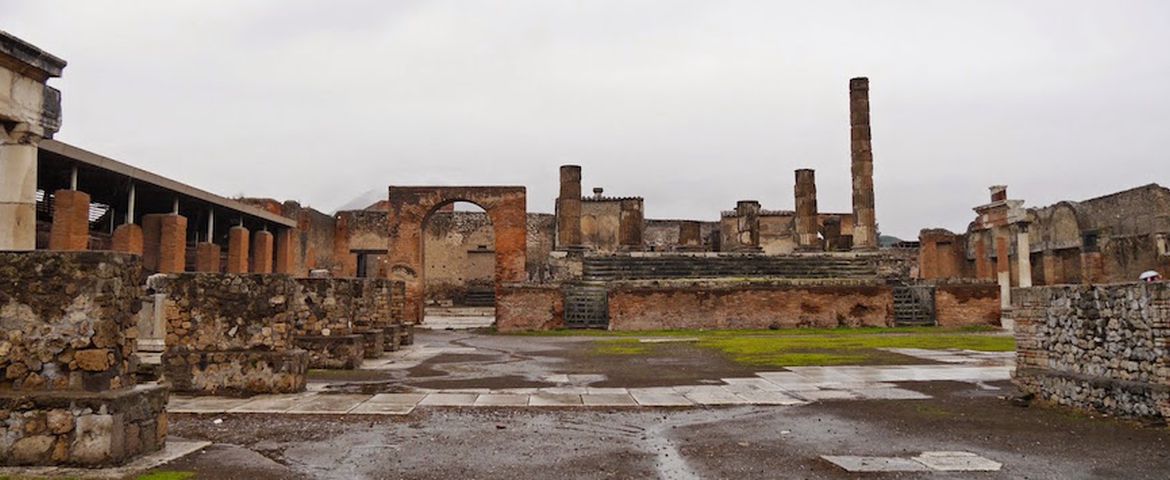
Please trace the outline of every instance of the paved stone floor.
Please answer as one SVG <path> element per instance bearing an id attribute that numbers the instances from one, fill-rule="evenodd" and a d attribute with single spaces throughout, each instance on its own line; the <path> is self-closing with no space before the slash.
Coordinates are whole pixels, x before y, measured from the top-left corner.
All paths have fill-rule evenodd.
<path id="1" fill-rule="evenodd" d="M 693 407 L 727 405 L 797 405 L 821 400 L 874 399 L 916 400 L 930 398 L 927 394 L 898 386 L 897 382 L 958 381 L 980 385 L 1009 379 L 1013 354 L 1009 352 L 937 351 L 913 349 L 891 349 L 901 354 L 941 363 L 924 365 L 793 367 L 778 371 L 760 371 L 749 377 L 710 378 L 701 383 L 650 387 L 620 386 L 592 386 L 608 379 L 607 375 L 595 373 L 543 373 L 535 379 L 550 387 L 507 387 L 433 388 L 409 386 L 403 391 L 388 393 L 335 393 L 355 384 L 350 380 L 314 381 L 305 394 L 258 396 L 247 399 L 173 396 L 167 411 L 177 413 L 334 414 L 407 415 L 417 408 L 442 407 Z M 445 355 L 475 356 L 492 350 L 473 346 L 451 346 L 441 341 L 454 335 L 448 331 L 420 337 L 418 344 L 365 363 L 362 369 L 374 371 L 408 371 L 428 360 Z M 539 343 L 539 339 L 530 339 L 530 343 Z"/>

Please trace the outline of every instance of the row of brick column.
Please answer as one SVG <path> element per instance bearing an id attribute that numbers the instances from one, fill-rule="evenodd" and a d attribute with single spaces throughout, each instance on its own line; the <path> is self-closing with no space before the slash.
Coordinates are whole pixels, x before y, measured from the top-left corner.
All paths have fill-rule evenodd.
<path id="1" fill-rule="evenodd" d="M 221 268 L 221 246 L 210 242 L 196 244 L 195 270 L 202 272 L 253 273 L 290 273 L 292 266 L 292 231 L 282 230 L 278 236 L 268 231 L 251 232 L 243 226 L 234 226 L 229 231 L 227 268 Z M 112 250 L 143 256 L 144 269 L 171 274 L 185 271 L 187 248 L 187 218 L 176 213 L 143 215 L 140 224 L 126 223 L 113 230 Z M 53 218 L 50 233 L 49 250 L 88 250 L 90 195 L 76 190 L 57 190 L 53 196 Z"/>

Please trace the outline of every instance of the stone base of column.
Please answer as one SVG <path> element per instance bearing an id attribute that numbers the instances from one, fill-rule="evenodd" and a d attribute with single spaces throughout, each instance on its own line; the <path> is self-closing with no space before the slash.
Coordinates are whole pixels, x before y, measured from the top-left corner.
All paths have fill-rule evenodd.
<path id="1" fill-rule="evenodd" d="M 53 217 L 50 235 L 49 250 L 68 251 L 88 250 L 89 237 L 89 220 L 90 196 L 83 192 L 72 190 L 59 190 L 53 193 Z"/>
<path id="2" fill-rule="evenodd" d="M 182 347 L 170 350 L 163 355 L 162 362 L 165 378 L 176 392 L 195 395 L 215 395 L 248 396 L 259 394 L 302 393 L 306 387 L 306 376 L 309 366 L 309 353 L 299 349 L 280 351 L 256 350 L 236 350 L 191 352 Z"/>
<path id="3" fill-rule="evenodd" d="M 221 259 L 221 247 L 213 243 L 204 242 L 196 245 L 196 258 L 195 269 L 197 272 L 220 273 L 221 269 L 220 265 Z"/>
<path id="4" fill-rule="evenodd" d="M 0 411 L 5 412 L 5 419 L 0 423 L 8 433 L 5 442 L 0 442 L 0 466 L 57 466 L 102 467 L 122 465 L 140 455 L 161 450 L 165 444 L 168 426 L 166 410 L 168 387 L 159 385 L 140 385 L 135 387 L 98 393 L 81 391 L 26 392 L 0 392 Z"/>
<path id="5" fill-rule="evenodd" d="M 115 251 L 139 255 L 143 255 L 144 251 L 144 238 L 141 226 L 134 224 L 124 224 L 117 227 L 114 231 L 112 239 L 112 249 Z"/>

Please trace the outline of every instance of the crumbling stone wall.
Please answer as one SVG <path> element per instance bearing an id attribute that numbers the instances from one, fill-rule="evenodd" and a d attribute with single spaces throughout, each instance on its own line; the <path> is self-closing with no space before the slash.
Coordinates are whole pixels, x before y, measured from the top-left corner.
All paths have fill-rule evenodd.
<path id="1" fill-rule="evenodd" d="M 162 295 L 166 330 L 166 350 L 162 358 L 165 377 L 178 392 L 214 395 L 248 395 L 262 393 L 290 393 L 303 391 L 308 364 L 308 353 L 296 348 L 293 339 L 296 307 L 303 302 L 300 287 L 291 277 L 281 274 L 247 274 L 184 273 L 152 276 L 147 281 L 149 289 Z"/>
<path id="2" fill-rule="evenodd" d="M 498 331 L 507 332 L 556 329 L 564 327 L 564 295 L 560 287 L 555 285 L 528 285 L 514 284 L 502 286 L 497 292 L 496 326 Z"/>
<path id="3" fill-rule="evenodd" d="M 131 386 L 135 383 L 130 365 L 135 346 L 135 314 L 140 307 L 139 292 L 141 266 L 137 256 L 104 252 L 86 252 L 66 253 L 38 251 L 21 253 L 0 252 L 0 373 L 0 390 L 83 390 L 95 392 Z"/>
<path id="4" fill-rule="evenodd" d="M 167 429 L 166 407 L 168 388 L 161 385 L 135 385 L 135 312 L 140 306 L 141 265 L 137 256 L 108 252 L 0 252 L 0 465 L 68 465 L 92 467 L 118 465 L 144 453 L 154 452 L 164 446 Z"/>
<path id="5" fill-rule="evenodd" d="M 295 297 L 295 334 L 328 336 L 349 334 L 360 330 L 385 328 L 402 322 L 402 282 L 369 278 L 303 278 L 294 280 L 299 291 Z"/>
<path id="6" fill-rule="evenodd" d="M 798 281 L 794 280 L 659 282 L 636 282 L 611 284 L 609 296 L 609 318 L 611 330 L 635 330 L 693 328 L 765 328 L 891 326 L 893 319 L 893 296 L 891 287 L 876 281 Z"/>
<path id="7" fill-rule="evenodd" d="M 1022 390 L 1050 403 L 1120 416 L 1139 417 L 1167 417 L 1170 413 L 1170 356 L 1166 353 L 1170 344 L 1170 282 L 1096 285 L 1072 285 L 1020 288 L 1012 290 L 1012 314 L 1017 342 L 1017 368 L 1014 381 Z"/>

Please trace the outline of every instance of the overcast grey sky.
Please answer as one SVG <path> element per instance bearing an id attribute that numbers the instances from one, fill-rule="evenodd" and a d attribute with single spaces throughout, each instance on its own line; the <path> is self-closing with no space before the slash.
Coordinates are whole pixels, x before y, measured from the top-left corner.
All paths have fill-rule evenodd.
<path id="1" fill-rule="evenodd" d="M 65 92 L 62 140 L 221 194 L 295 199 L 328 212 L 369 191 L 392 185 L 520 184 L 528 187 L 530 211 L 552 212 L 560 163 L 582 164 L 585 190 L 602 185 L 608 194 L 645 196 L 647 217 L 716 219 L 738 199 L 759 199 L 769 209 L 793 209 L 793 169 L 816 168 L 821 211 L 850 211 L 847 79 L 860 74 L 871 78 L 877 214 L 883 233 L 911 238 L 928 225 L 963 230 L 992 184 L 1009 184 L 1009 193 L 1034 205 L 1086 198 L 1152 182 L 1170 185 L 1170 1 L 732 1 L 634 0 L 390 1 L 224 0 L 110 1 L 0 0 L 0 27 L 68 60 L 69 66 L 55 84 Z"/>

